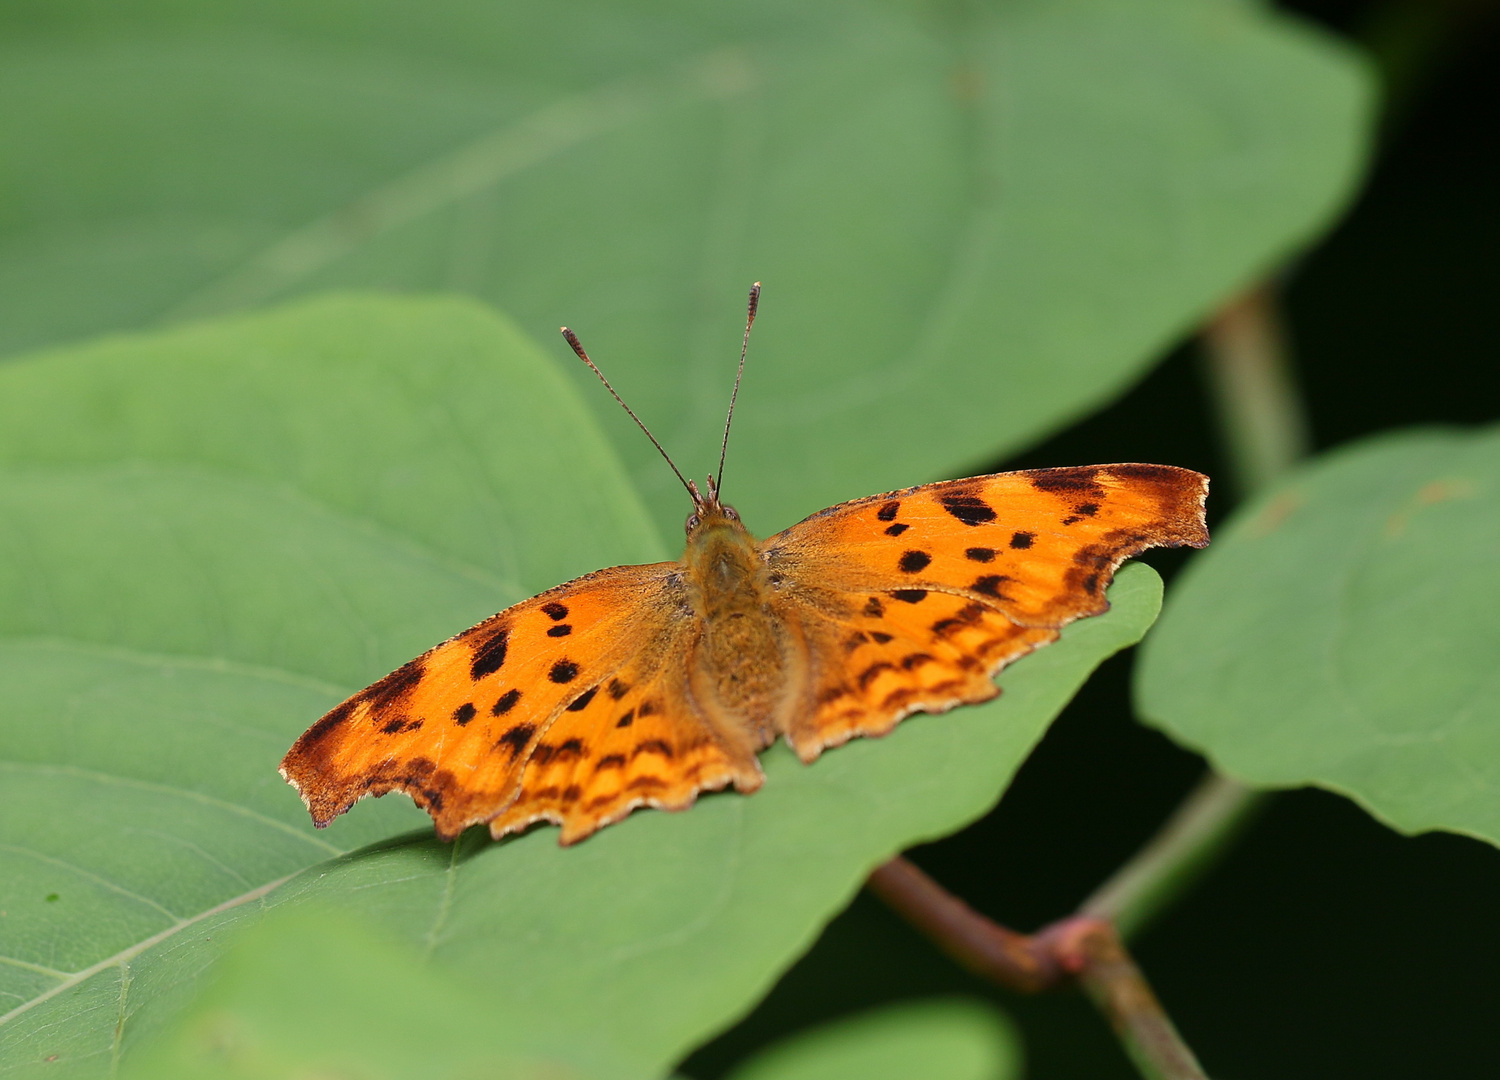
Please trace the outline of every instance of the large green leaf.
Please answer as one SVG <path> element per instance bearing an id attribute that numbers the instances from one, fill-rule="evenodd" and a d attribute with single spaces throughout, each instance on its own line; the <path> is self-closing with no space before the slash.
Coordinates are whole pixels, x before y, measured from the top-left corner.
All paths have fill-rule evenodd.
<path id="1" fill-rule="evenodd" d="M 891 738 L 848 745 L 806 768 L 782 747 L 766 753 L 767 786 L 753 797 L 712 796 L 688 814 L 641 813 L 566 851 L 549 828 L 497 845 L 478 834 L 444 846 L 405 799 L 366 803 L 318 834 L 274 765 L 295 734 L 338 699 L 441 637 L 562 574 L 658 554 L 636 499 L 586 412 L 547 362 L 503 321 L 467 302 L 348 298 L 18 362 L 0 371 L 0 903 L 0 992 L 13 1009 L 0 1025 L 0 1066 L 18 1076 L 98 1076 L 181 1010 L 231 927 L 270 905 L 315 899 L 363 916 L 515 1022 L 517 1054 L 559 1057 L 601 1074 L 649 1076 L 748 1008 L 848 899 L 872 866 L 908 844 L 947 833 L 987 811 L 1036 739 L 1096 663 L 1142 635 L 1159 606 L 1160 582 L 1147 567 L 1127 568 L 1112 587 L 1113 611 L 1069 627 L 1062 641 L 1008 671 L 997 703 L 906 722 Z"/>
<path id="2" fill-rule="evenodd" d="M 119 5 L 53 1 L 11 4 L 0 54 L 1 187 L 0 334 L 7 349 L 337 286 L 465 290 L 496 302 L 560 356 L 556 325 L 571 324 L 692 474 L 712 465 L 747 285 L 760 277 L 768 287 L 731 466 L 731 496 L 752 519 L 795 518 L 852 495 L 929 480 L 1016 448 L 1107 400 L 1229 292 L 1276 265 L 1326 223 L 1347 194 L 1365 155 L 1368 81 L 1351 55 L 1297 22 L 1241 0 L 1035 0 L 998 4 L 672 0 L 523 5 L 451 0 L 279 0 L 206 5 L 169 0 Z M 684 513 L 676 484 L 604 395 L 589 395 L 661 523 Z"/>
<path id="3" fill-rule="evenodd" d="M 1410 432 L 1370 440 L 1319 459 L 1241 512 L 1183 577 L 1137 671 L 1141 714 L 1205 754 L 1230 775 L 1260 786 L 1318 785 L 1347 794 L 1385 821 L 1407 832 L 1446 829 L 1500 842 L 1500 443 L 1500 432 Z"/>
<path id="4" fill-rule="evenodd" d="M 362 1080 L 405 1080 L 413 1075 L 442 1080 L 565 1080 L 590 1075 L 558 1057 L 515 1052 L 524 1018 L 492 1007 L 481 987 L 433 970 L 415 949 L 397 945 L 371 931 L 359 918 L 305 906 L 289 914 L 277 913 L 234 942 L 216 966 L 206 988 L 165 1034 L 132 1058 L 124 1075 L 142 1080 L 283 1080 L 290 1076 L 332 1076 Z M 1020 1035 L 990 1006 L 964 999 L 935 999 L 882 1008 L 810 1029 L 767 1048 L 733 1071 L 729 1080 L 1009 1080 L 1021 1074 Z"/>
<path id="5" fill-rule="evenodd" d="M 990 1007 L 961 999 L 907 1003 L 880 1009 L 815 1028 L 767 1048 L 729 1074 L 731 1080 L 1008 1080 L 1021 1074 L 1021 1057 L 1018 1035 Z"/>
<path id="6" fill-rule="evenodd" d="M 420 950 L 394 943 L 347 914 L 307 908 L 267 919 L 234 942 L 214 968 L 205 988 L 165 1034 L 129 1059 L 123 1074 L 142 1080 L 286 1080 L 290 1077 L 348 1080 L 571 1080 L 588 1075 L 560 1058 L 517 1052 L 517 1029 L 524 1017 L 491 1008 L 481 988 L 467 985 L 425 963 Z"/>

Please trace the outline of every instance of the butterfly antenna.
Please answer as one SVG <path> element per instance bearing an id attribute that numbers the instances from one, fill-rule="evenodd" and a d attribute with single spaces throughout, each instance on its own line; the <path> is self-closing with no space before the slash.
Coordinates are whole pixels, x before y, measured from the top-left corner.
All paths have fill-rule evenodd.
<path id="1" fill-rule="evenodd" d="M 721 451 L 721 456 L 715 486 L 717 490 L 722 490 L 722 477 L 730 429 L 743 372 L 750 334 L 756 316 L 761 288 L 761 282 L 755 282 L 750 291 L 748 300 L 747 319 L 742 345 L 742 350 L 727 416 Z"/>
<path id="2" fill-rule="evenodd" d="M 693 499 L 695 504 L 701 503 L 701 498 L 693 485 L 685 478 L 662 446 L 645 425 L 613 387 L 603 373 L 588 356 L 576 335 L 565 326 L 560 328 L 562 335 L 577 355 L 601 381 L 608 391 L 640 428 L 667 463 Z"/>

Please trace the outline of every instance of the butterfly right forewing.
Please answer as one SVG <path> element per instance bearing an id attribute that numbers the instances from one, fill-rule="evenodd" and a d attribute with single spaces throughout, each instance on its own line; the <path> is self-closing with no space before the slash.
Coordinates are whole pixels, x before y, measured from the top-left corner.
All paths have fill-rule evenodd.
<path id="1" fill-rule="evenodd" d="M 605 569 L 555 588 L 505 610 L 427 652 L 334 708 L 299 737 L 282 762 L 282 773 L 297 788 L 320 827 L 364 797 L 402 789 L 432 815 L 440 837 L 453 838 L 468 825 L 493 818 L 515 799 L 526 764 L 556 718 L 599 692 L 641 649 L 650 649 L 676 619 L 688 618 L 681 610 L 681 563 L 663 563 Z"/>

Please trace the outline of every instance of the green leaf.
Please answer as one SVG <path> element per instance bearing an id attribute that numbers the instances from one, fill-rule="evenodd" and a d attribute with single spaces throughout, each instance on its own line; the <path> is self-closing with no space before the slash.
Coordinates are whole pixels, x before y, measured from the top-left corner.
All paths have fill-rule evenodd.
<path id="1" fill-rule="evenodd" d="M 975 469 L 1106 402 L 1229 293 L 1280 263 L 1327 224 L 1351 190 L 1366 154 L 1372 93 L 1363 66 L 1328 38 L 1259 4 L 1212 0 L 1057 0 L 1005 4 L 662 1 L 535 5 L 318 0 L 202 5 L 158 1 L 133 5 L 55 4 L 11 15 L 0 53 L 0 97 L 27 105 L 0 113 L 6 199 L 0 222 L 0 332 L 7 350 L 193 313 L 220 311 L 335 286 L 466 291 L 499 304 L 558 357 L 557 324 L 571 324 L 691 476 L 713 465 L 748 283 L 763 278 L 767 289 L 730 462 L 729 495 L 751 520 L 791 520 L 843 499 Z M 606 396 L 588 395 L 659 522 L 675 525 L 685 511 L 675 482 Z"/>
<path id="2" fill-rule="evenodd" d="M 235 942 L 215 967 L 205 989 L 164 1037 L 131 1059 L 123 1073 L 141 1080 L 284 1080 L 288 1077 L 336 1077 L 342 1080 L 568 1080 L 586 1075 L 560 1059 L 517 1054 L 513 1049 L 517 1018 L 488 1007 L 480 988 L 465 986 L 425 964 L 419 951 L 395 945 L 347 914 L 306 908 L 289 915 L 273 916 Z"/>
<path id="3" fill-rule="evenodd" d="M 988 1005 L 957 999 L 906 1003 L 858 1015 L 805 1032 L 774 1045 L 733 1071 L 727 1080 L 1007 1080 L 1021 1075 L 1020 1036 Z"/>
<path id="4" fill-rule="evenodd" d="M 952 831 L 989 810 L 1034 742 L 1096 664 L 1141 637 L 1158 609 L 1161 583 L 1147 567 L 1127 567 L 1111 589 L 1112 612 L 1070 626 L 1061 641 L 1007 671 L 997 703 L 908 721 L 889 738 L 850 744 L 807 768 L 780 746 L 764 755 L 768 782 L 756 796 L 713 795 L 686 814 L 641 813 L 566 851 L 550 827 L 495 845 L 480 830 L 454 845 L 436 843 L 424 816 L 402 798 L 363 804 L 319 834 L 274 767 L 290 740 L 332 704 L 428 645 L 558 576 L 659 553 L 628 483 L 568 385 L 506 322 L 466 302 L 339 298 L 267 314 L 29 359 L 0 370 L 0 953 L 0 1066 L 20 1076 L 98 1077 L 181 1011 L 231 928 L 270 906 L 311 900 L 339 905 L 421 954 L 434 972 L 480 990 L 487 1009 L 516 1018 L 516 1054 L 608 1063 L 619 1077 L 658 1075 L 688 1049 L 744 1012 L 856 891 L 868 869 L 903 847 Z"/>
<path id="5" fill-rule="evenodd" d="M 1416 431 L 1369 440 L 1318 459 L 1240 513 L 1175 586 L 1161 626 L 1142 654 L 1137 687 L 1141 715 L 1209 756 L 1218 768 L 1253 785 L 1275 787 L 1313 784 L 1346 794 L 1387 823 L 1408 833 L 1441 828 L 1500 843 L 1500 544 L 1500 428 L 1473 432 Z"/>

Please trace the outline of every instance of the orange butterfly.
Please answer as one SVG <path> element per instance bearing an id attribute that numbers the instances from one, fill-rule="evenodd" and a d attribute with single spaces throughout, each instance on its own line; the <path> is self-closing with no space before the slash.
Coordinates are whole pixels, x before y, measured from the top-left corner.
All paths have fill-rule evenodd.
<path id="1" fill-rule="evenodd" d="M 561 825 L 561 844 L 575 843 L 642 806 L 685 810 L 703 790 L 756 791 L 764 780 L 756 754 L 782 736 L 805 763 L 856 736 L 884 736 L 906 715 L 990 700 L 999 693 L 991 678 L 1010 661 L 1057 639 L 1065 623 L 1106 610 L 1105 590 L 1121 561 L 1151 546 L 1205 546 L 1205 475 L 1167 465 L 1119 464 L 1014 472 L 928 484 L 847 502 L 823 511 L 762 542 L 753 539 L 710 475 L 703 493 L 683 479 L 693 501 L 682 561 L 601 569 L 513 606 L 428 651 L 331 710 L 297 739 L 280 766 L 321 828 L 364 796 L 403 790 L 433 817 L 439 837 L 451 840 L 469 825 L 487 822 L 495 839 L 543 819 Z M 571 332 L 563 329 L 571 346 L 615 394 Z M 751 290 L 745 345 L 759 299 L 759 283 Z"/>

